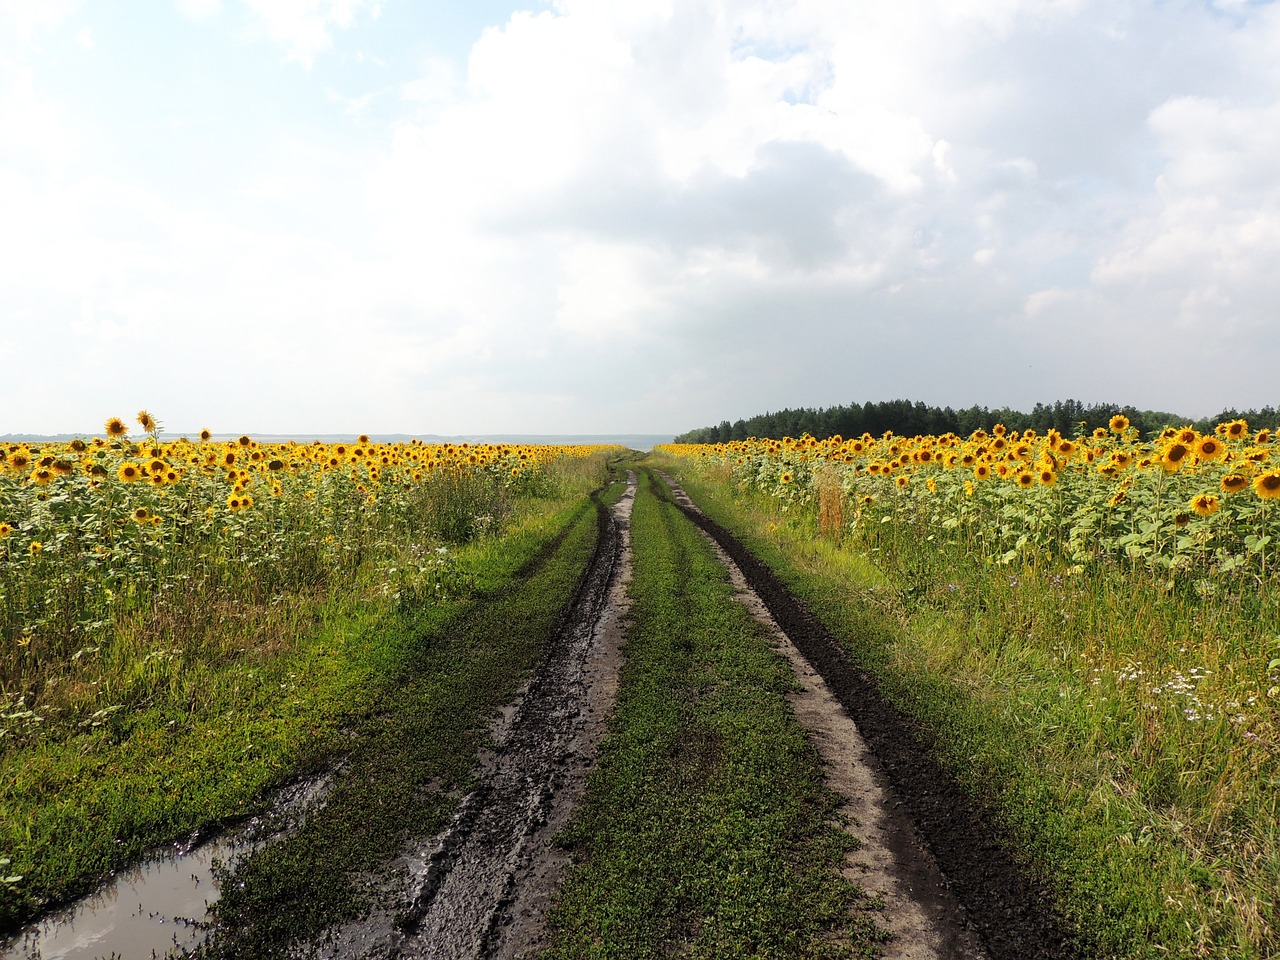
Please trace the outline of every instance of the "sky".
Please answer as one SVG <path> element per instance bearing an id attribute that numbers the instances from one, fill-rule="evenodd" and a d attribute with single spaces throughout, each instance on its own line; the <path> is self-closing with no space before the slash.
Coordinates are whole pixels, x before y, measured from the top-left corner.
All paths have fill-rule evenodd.
<path id="1" fill-rule="evenodd" d="M 100 432 L 105 419 L 148 409 L 171 431 L 288 433 L 670 433 L 783 408 L 905 398 L 938 405 L 1028 408 L 1058 399 L 1121 403 L 1197 417 L 1280 402 L 1280 3 L 1239 0 L 179 0 L 0 0 L 0 433 Z"/>

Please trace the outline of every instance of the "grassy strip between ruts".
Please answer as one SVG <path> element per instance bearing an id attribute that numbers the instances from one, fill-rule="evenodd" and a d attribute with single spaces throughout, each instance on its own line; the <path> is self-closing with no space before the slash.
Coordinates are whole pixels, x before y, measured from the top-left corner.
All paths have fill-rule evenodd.
<path id="1" fill-rule="evenodd" d="M 1275 827 L 1272 765 L 1243 766 L 1258 780 L 1253 803 L 1230 812 L 1226 827 L 1240 839 L 1240 861 L 1258 874 L 1245 901 L 1231 896 L 1227 883 L 1244 881 L 1226 855 L 1197 845 L 1192 827 L 1205 813 L 1177 796 L 1228 758 L 1195 755 L 1194 744 L 1184 745 L 1187 756 L 1158 757 L 1168 775 L 1163 796 L 1151 786 L 1162 770 L 1144 767 L 1147 726 L 1091 722 L 1087 707 L 1121 699 L 1077 653 L 1069 628 L 1084 620 L 1140 651 L 1158 648 L 1195 624 L 1166 624 L 1149 639 L 1138 636 L 1150 599 L 1101 613 L 1055 569 L 978 570 L 927 541 L 924 533 L 874 554 L 849 538 L 842 547 L 818 535 L 815 519 L 803 511 L 780 515 L 777 504 L 749 492 L 737 491 L 682 464 L 668 465 L 700 507 L 770 566 L 877 680 L 887 699 L 920 723 L 943 764 L 996 812 L 1022 856 L 1057 894 L 1088 955 L 1107 958 L 1204 957 L 1254 958 L 1280 956 L 1267 928 L 1275 922 L 1275 873 L 1264 844 Z M 967 609 L 951 600 L 969 597 Z"/>
<path id="2" fill-rule="evenodd" d="M 634 562 L 632 618 L 617 706 L 582 808 L 560 840 L 573 849 L 575 861 L 551 913 L 551 957 L 829 957 L 874 955 L 878 935 L 868 903 L 839 871 L 853 840 L 834 823 L 838 798 L 823 785 L 820 758 L 791 713 L 785 696 L 795 679 L 732 591 L 726 572 L 693 525 L 653 490 L 658 481 L 645 471 L 632 516 Z"/>
<path id="3" fill-rule="evenodd" d="M 343 755 L 354 770 L 372 743 L 425 740 L 441 759 L 442 776 L 461 777 L 487 713 L 509 693 L 545 638 L 546 624 L 573 588 L 595 542 L 596 512 L 584 496 L 591 482 L 585 471 L 551 498 L 529 503 L 504 534 L 466 545 L 454 554 L 467 599 L 445 600 L 372 596 L 367 589 L 332 593 L 287 622 L 263 624 L 263 629 L 292 636 L 285 649 L 268 646 L 242 659 L 205 668 L 204 690 L 217 690 L 216 703 L 193 712 L 180 698 L 116 714 L 72 737 L 44 740 L 0 760 L 0 849 L 14 861 L 7 869 L 23 876 L 22 884 L 0 889 L 0 930 L 11 929 L 43 903 L 62 901 L 91 887 L 97 878 L 163 841 L 252 812 L 273 785 L 322 768 Z M 460 657 L 473 669 L 461 694 L 442 679 Z M 486 626 L 495 634 L 495 650 L 464 653 Z M 330 900 L 350 901 L 330 869 Z M 448 715 L 448 724 L 436 730 L 424 709 Z M 413 695 L 442 696 L 447 705 L 414 703 Z M 530 576 L 537 585 L 530 595 L 517 586 Z M 351 869 L 358 869 L 368 857 L 352 852 Z M 336 795 L 345 797 L 351 788 L 340 783 Z"/>
<path id="4" fill-rule="evenodd" d="M 443 618 L 427 607 L 425 615 L 406 614 L 382 626 L 386 641 L 396 645 L 399 667 L 378 690 L 370 691 L 370 710 L 356 727 L 354 741 L 333 792 L 295 835 L 267 847 L 240 867 L 215 908 L 219 933 L 200 955 L 224 958 L 260 958 L 289 955 L 290 945 L 359 915 L 377 893 L 377 869 L 398 854 L 412 836 L 429 836 L 446 826 L 474 772 L 476 753 L 498 708 L 513 698 L 521 681 L 535 665 L 590 560 L 597 538 L 600 500 L 578 509 L 560 544 L 525 577 L 477 603 L 464 617 Z"/>

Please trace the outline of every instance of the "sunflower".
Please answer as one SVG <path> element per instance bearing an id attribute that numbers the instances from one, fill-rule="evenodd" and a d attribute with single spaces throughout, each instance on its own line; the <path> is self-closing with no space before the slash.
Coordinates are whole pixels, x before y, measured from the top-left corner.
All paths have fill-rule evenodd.
<path id="1" fill-rule="evenodd" d="M 248 447 L 252 445 L 252 441 L 250 437 L 246 435 L 243 435 L 238 438 L 237 443 L 242 447 Z"/>
<path id="2" fill-rule="evenodd" d="M 82 453 L 87 450 L 88 446 L 84 440 L 77 438 L 70 441 L 68 445 L 73 452 Z"/>
<path id="3" fill-rule="evenodd" d="M 155 420 L 149 412 L 145 410 L 140 410 L 137 415 L 136 420 L 146 433 L 151 433 L 155 432 L 157 428 L 157 424 Z"/>
<path id="4" fill-rule="evenodd" d="M 13 528 L 8 522 L 0 522 L 0 540 L 8 537 L 13 533 Z"/>
<path id="5" fill-rule="evenodd" d="M 1214 436 L 1206 435 L 1198 440 L 1194 447 L 1197 458 L 1202 461 L 1215 461 L 1221 459 L 1226 451 L 1223 443 Z"/>
<path id="6" fill-rule="evenodd" d="M 226 503 L 228 508 L 233 511 L 237 511 L 243 509 L 246 505 L 244 500 L 247 499 L 236 493 L 233 493 L 227 497 Z"/>
<path id="7" fill-rule="evenodd" d="M 1041 470 L 1038 476 L 1039 482 L 1044 486 L 1050 487 L 1056 484 L 1057 480 L 1057 473 L 1051 469 L 1046 468 Z"/>
<path id="8" fill-rule="evenodd" d="M 1110 499 L 1108 503 L 1109 507 L 1114 508 L 1126 499 L 1127 495 L 1127 491 L 1123 488 L 1117 490 Z"/>
<path id="9" fill-rule="evenodd" d="M 146 507 L 138 506 L 140 507 L 135 508 L 132 515 L 133 520 L 139 523 L 142 523 L 147 521 L 151 515 L 149 511 Z"/>
<path id="10" fill-rule="evenodd" d="M 1221 489 L 1227 493 L 1237 493 L 1242 491 L 1249 486 L 1249 479 L 1243 475 L 1236 473 L 1226 474 L 1221 480 L 1220 485 Z"/>
<path id="11" fill-rule="evenodd" d="M 1260 498 L 1269 500 L 1280 499 L 1280 468 L 1259 475 L 1253 481 L 1252 486 L 1254 491 Z"/>
<path id="12" fill-rule="evenodd" d="M 1223 429 L 1224 435 L 1231 439 L 1236 440 L 1240 439 L 1247 435 L 1249 431 L 1248 422 L 1242 419 L 1238 419 L 1222 425 Z"/>
<path id="13" fill-rule="evenodd" d="M 1268 429 L 1263 429 L 1258 432 L 1254 442 L 1259 445 L 1265 445 L 1271 443 L 1272 439 L 1272 431 Z"/>
<path id="14" fill-rule="evenodd" d="M 117 475 L 120 480 L 126 482 L 132 482 L 141 478 L 142 472 L 138 465 L 130 462 L 127 462 L 120 465 L 117 471 Z"/>
<path id="15" fill-rule="evenodd" d="M 1177 442 L 1188 446 L 1192 446 L 1196 444 L 1200 438 L 1198 432 L 1189 427 L 1184 427 L 1177 431 L 1175 437 Z"/>
<path id="16" fill-rule="evenodd" d="M 1024 472 L 1019 472 L 1016 476 L 1016 481 L 1021 488 L 1028 489 L 1034 485 L 1037 480 L 1030 473 Z"/>
<path id="17" fill-rule="evenodd" d="M 909 483 L 909 477 L 905 475 L 900 475 L 895 478 L 895 485 L 900 489 L 904 489 L 908 487 Z"/>
<path id="18" fill-rule="evenodd" d="M 1210 516 L 1220 508 L 1221 504 L 1220 498 L 1213 494 L 1203 493 L 1191 499 L 1190 504 L 1192 509 L 1197 515 L 1205 517 Z"/>
<path id="19" fill-rule="evenodd" d="M 790 472 L 783 472 L 779 478 L 780 482 L 784 484 L 788 484 L 792 483 L 794 478 Z"/>
<path id="20" fill-rule="evenodd" d="M 966 480 L 964 483 L 964 487 L 966 496 L 973 496 L 975 491 L 974 485 L 972 481 Z"/>
<path id="21" fill-rule="evenodd" d="M 212 433 L 209 429 L 205 428 L 200 431 L 199 437 L 202 442 L 206 442 L 210 441 L 212 437 Z"/>
<path id="22" fill-rule="evenodd" d="M 1184 443 L 1178 441 L 1169 445 L 1161 458 L 1161 465 L 1166 473 L 1176 472 L 1185 462 L 1191 451 L 1191 447 Z"/>
<path id="23" fill-rule="evenodd" d="M 33 555 L 39 554 L 43 549 L 43 544 L 39 541 L 33 541 L 29 545 L 28 550 Z"/>
<path id="24" fill-rule="evenodd" d="M 128 428 L 120 418 L 113 417 L 107 420 L 105 424 L 105 431 L 108 436 L 114 438 L 124 438 L 128 433 Z"/>

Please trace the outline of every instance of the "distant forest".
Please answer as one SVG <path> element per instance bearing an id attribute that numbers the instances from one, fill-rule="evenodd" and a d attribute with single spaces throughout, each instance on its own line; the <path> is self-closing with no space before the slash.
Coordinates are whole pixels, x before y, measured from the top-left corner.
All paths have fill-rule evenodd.
<path id="1" fill-rule="evenodd" d="M 1122 414 L 1149 439 L 1167 426 L 1191 425 L 1204 434 L 1219 423 L 1244 417 L 1254 429 L 1280 427 L 1280 413 L 1274 405 L 1245 411 L 1227 409 L 1216 416 L 1196 421 L 1172 413 L 1144 410 L 1110 403 L 1086 404 L 1076 400 L 1057 401 L 1051 404 L 1037 403 L 1029 413 L 1005 407 L 993 409 L 976 405 L 960 410 L 904 400 L 896 400 L 818 408 L 788 409 L 692 430 L 675 438 L 678 443 L 715 443 L 752 437 L 778 439 L 787 436 L 798 437 L 805 433 L 821 439 L 836 435 L 848 438 L 868 433 L 877 437 L 888 431 L 901 436 L 953 433 L 964 437 L 979 429 L 990 431 L 999 422 L 1011 430 L 1025 431 L 1030 428 L 1042 434 L 1052 428 L 1069 437 L 1108 425 L 1113 415 Z"/>

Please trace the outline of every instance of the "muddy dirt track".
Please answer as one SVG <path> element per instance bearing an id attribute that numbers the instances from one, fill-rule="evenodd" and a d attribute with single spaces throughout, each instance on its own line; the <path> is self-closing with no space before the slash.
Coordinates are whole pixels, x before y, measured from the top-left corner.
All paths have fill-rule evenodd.
<path id="1" fill-rule="evenodd" d="M 1075 957 L 1074 948 L 1055 920 L 1047 897 L 1020 871 L 961 788 L 936 765 L 906 719 L 883 701 L 870 680 L 773 574 L 727 532 L 701 513 L 668 476 L 673 502 L 718 546 L 745 602 L 777 629 L 776 647 L 791 659 L 802 689 L 791 704 L 826 760 L 828 785 L 846 797 L 845 810 L 862 845 L 848 864 L 849 875 L 885 903 L 883 924 L 895 934 L 884 955 L 902 960 L 937 958 L 1012 960 Z M 464 803 L 452 826 L 427 849 L 405 857 L 413 889 L 410 909 L 380 912 L 353 926 L 332 931 L 318 952 L 326 957 L 439 958 L 512 958 L 532 956 L 545 944 L 543 918 L 568 859 L 551 841 L 581 798 L 616 690 L 630 562 L 627 526 L 637 480 L 631 474 L 626 496 L 601 522 L 599 547 L 576 600 L 541 666 L 495 731 L 495 747 L 482 758 L 481 785 Z"/>
<path id="2" fill-rule="evenodd" d="M 882 698 L 871 678 L 856 666 L 828 630 L 811 615 L 769 568 L 754 557 L 733 535 L 698 510 L 669 478 L 675 504 L 731 558 L 774 620 L 834 695 L 869 746 L 875 764 L 887 779 L 892 805 L 900 805 L 929 849 L 964 913 L 964 923 L 976 932 L 991 960 L 1067 959 L 1078 956 L 1073 944 L 1056 918 L 1048 895 L 1027 876 L 1001 844 L 996 832 L 958 783 L 937 765 L 910 721 Z M 959 946 L 951 956 L 965 956 Z"/>
<path id="3" fill-rule="evenodd" d="M 450 826 L 425 849 L 407 852 L 391 873 L 402 878 L 397 890 L 389 890 L 385 905 L 358 922 L 330 931 L 314 949 L 317 956 L 340 958 L 512 958 L 530 955 L 543 945 L 543 918 L 568 859 L 552 842 L 583 792 L 616 690 L 630 557 L 628 522 L 637 482 L 631 473 L 623 498 L 609 511 L 601 511 L 597 548 L 575 597 L 536 672 L 494 728 L 494 747 L 481 754 L 480 785 L 466 798 Z"/>

